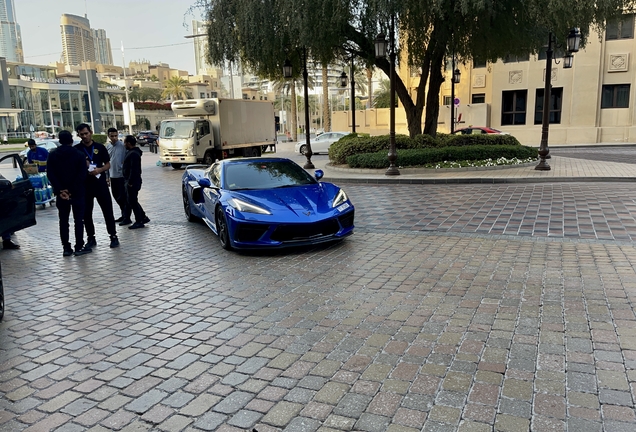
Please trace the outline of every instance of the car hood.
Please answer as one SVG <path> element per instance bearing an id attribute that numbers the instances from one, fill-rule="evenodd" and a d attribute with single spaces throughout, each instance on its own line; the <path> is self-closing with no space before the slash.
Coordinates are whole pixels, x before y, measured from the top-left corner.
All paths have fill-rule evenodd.
<path id="1" fill-rule="evenodd" d="M 243 198 L 253 203 L 265 207 L 275 214 L 287 213 L 300 218 L 306 218 L 311 215 L 320 215 L 332 212 L 334 210 L 330 204 L 339 190 L 338 186 L 328 183 L 319 183 L 317 184 L 261 190 L 237 191 L 231 192 L 231 196 L 238 198 Z"/>

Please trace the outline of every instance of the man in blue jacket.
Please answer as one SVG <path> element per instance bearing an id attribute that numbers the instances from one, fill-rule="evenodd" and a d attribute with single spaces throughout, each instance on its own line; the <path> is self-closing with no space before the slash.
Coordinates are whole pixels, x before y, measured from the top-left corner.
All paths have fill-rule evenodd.
<path id="1" fill-rule="evenodd" d="M 29 164 L 34 163 L 38 166 L 38 172 L 46 172 L 47 160 L 49 153 L 45 148 L 37 146 L 35 140 L 29 138 L 28 143 L 29 150 L 27 153 L 27 161 Z"/>
<path id="2" fill-rule="evenodd" d="M 91 248 L 84 245 L 83 237 L 85 206 L 85 181 L 87 173 L 85 156 L 72 146 L 73 138 L 69 131 L 60 131 L 59 136 L 60 147 L 50 153 L 47 168 L 47 172 L 50 183 L 56 196 L 56 206 L 58 210 L 60 236 L 63 247 L 63 256 L 78 256 L 93 252 Z M 69 240 L 69 217 L 72 210 L 73 215 L 75 239 L 75 252 L 71 247 Z"/>

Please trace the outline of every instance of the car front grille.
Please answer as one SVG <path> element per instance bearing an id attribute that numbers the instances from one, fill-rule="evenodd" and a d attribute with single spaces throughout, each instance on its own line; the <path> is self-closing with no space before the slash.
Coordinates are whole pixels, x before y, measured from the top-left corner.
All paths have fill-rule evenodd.
<path id="1" fill-rule="evenodd" d="M 281 242 L 300 241 L 309 240 L 322 237 L 331 236 L 337 233 L 341 229 L 337 219 L 328 219 L 330 220 L 321 221 L 311 224 L 285 224 L 279 225 L 271 236 L 272 240 Z"/>

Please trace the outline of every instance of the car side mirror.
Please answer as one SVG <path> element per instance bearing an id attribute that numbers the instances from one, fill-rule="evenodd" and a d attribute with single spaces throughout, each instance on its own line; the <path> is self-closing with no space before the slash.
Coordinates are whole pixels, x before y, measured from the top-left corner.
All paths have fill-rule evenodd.
<path id="1" fill-rule="evenodd" d="M 204 187 L 204 188 L 211 187 L 211 183 L 210 179 L 206 178 L 199 178 L 198 181 L 199 186 Z"/>
<path id="2" fill-rule="evenodd" d="M 320 170 L 315 170 L 314 175 L 317 181 L 323 178 L 324 176 L 324 171 Z"/>

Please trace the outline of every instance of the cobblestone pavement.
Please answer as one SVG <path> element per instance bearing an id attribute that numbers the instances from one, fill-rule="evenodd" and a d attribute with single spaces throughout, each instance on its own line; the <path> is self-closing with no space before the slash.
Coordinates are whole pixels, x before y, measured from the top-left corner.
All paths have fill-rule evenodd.
<path id="1" fill-rule="evenodd" d="M 487 185 L 343 185 L 356 205 L 356 234 L 339 244 L 305 250 L 241 254 L 224 252 L 207 226 L 187 223 L 182 214 L 179 179 L 182 172 L 154 166 L 152 155 L 146 156 L 141 201 L 152 221 L 143 230 L 120 229 L 121 248 L 108 249 L 105 225 L 96 213 L 98 247 L 89 256 L 62 258 L 55 208 L 38 209 L 38 225 L 15 234 L 21 250 L 0 252 L 8 307 L 0 332 L 0 431 L 238 431 L 256 428 L 259 432 L 280 431 L 511 431 L 635 431 L 636 380 L 635 263 L 636 207 L 631 183 L 591 183 Z"/>
<path id="2" fill-rule="evenodd" d="M 590 160 L 616 162 L 632 164 L 636 164 L 636 146 L 621 146 L 601 148 L 594 146 L 589 148 L 575 147 L 577 148 L 558 148 L 550 149 L 550 153 L 555 155 L 560 156 Z"/>

